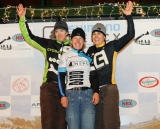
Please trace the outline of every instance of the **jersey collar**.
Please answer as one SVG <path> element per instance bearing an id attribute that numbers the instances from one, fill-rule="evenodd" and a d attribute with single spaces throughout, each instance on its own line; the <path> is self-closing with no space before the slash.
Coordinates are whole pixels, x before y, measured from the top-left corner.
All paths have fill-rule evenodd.
<path id="1" fill-rule="evenodd" d="M 62 43 L 67 44 L 69 44 L 70 40 L 66 39 L 66 41 L 64 42 L 60 42 L 60 41 L 56 39 L 57 43 L 62 44 Z"/>
<path id="2" fill-rule="evenodd" d="M 98 48 L 103 47 L 105 44 L 105 42 L 103 42 L 97 45 L 95 45 L 97 49 Z"/>

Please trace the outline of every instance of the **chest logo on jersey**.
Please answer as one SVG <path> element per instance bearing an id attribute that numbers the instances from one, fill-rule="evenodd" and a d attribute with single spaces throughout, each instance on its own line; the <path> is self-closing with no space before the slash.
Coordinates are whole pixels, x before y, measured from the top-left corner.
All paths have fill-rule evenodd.
<path id="1" fill-rule="evenodd" d="M 64 46 L 60 48 L 61 53 L 59 54 L 58 55 L 59 60 L 60 58 L 62 53 L 65 53 L 71 50 L 71 47 L 69 46 Z"/>
<path id="2" fill-rule="evenodd" d="M 109 64 L 109 63 L 108 59 L 104 50 L 101 51 L 94 54 L 94 64 L 97 70 L 98 69 L 104 67 L 104 66 Z"/>
<path id="3" fill-rule="evenodd" d="M 68 63 L 68 67 L 83 66 L 88 66 L 89 64 L 89 62 L 87 61 L 71 61 Z"/>
<path id="4" fill-rule="evenodd" d="M 60 60 L 58 59 L 56 60 L 55 58 L 49 57 L 49 61 L 52 62 L 59 64 L 60 62 Z"/>

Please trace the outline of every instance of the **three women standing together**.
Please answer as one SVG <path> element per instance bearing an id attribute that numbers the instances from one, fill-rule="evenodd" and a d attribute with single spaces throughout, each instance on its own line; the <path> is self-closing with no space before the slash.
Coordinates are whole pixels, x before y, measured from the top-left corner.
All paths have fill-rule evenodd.
<path id="1" fill-rule="evenodd" d="M 80 28 L 74 29 L 71 35 L 71 41 L 67 40 L 68 32 L 68 25 L 62 21 L 56 22 L 53 33 L 55 40 L 47 39 L 38 37 L 33 35 L 30 30 L 25 18 L 26 9 L 20 4 L 17 9 L 18 15 L 20 19 L 19 23 L 21 32 L 26 42 L 35 48 L 42 52 L 45 58 L 45 66 L 44 73 L 43 82 L 40 88 L 41 117 L 42 129 L 66 129 L 68 123 L 68 129 L 120 129 L 119 106 L 119 92 L 116 84 L 115 77 L 115 69 L 116 59 L 118 52 L 124 48 L 134 37 L 135 33 L 133 20 L 131 14 L 133 6 L 132 2 L 130 1 L 126 3 L 126 8 L 121 11 L 126 15 L 127 25 L 127 34 L 123 36 L 119 39 L 106 43 L 106 28 L 102 23 L 97 23 L 92 29 L 92 34 L 91 34 L 93 45 L 88 49 L 87 54 L 82 50 L 85 48 L 85 41 L 86 39 L 84 31 Z M 52 51 L 48 51 L 48 48 L 54 50 Z M 69 51 L 68 52 L 64 51 L 64 48 Z M 66 108 L 66 114 L 64 113 Z M 65 119 L 66 117 L 67 125 Z M 57 61 L 53 61 L 53 59 Z"/>

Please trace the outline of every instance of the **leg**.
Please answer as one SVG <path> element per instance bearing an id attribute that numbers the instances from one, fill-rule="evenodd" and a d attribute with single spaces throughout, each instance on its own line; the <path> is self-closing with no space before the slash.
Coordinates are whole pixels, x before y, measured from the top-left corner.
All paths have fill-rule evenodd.
<path id="1" fill-rule="evenodd" d="M 78 91 L 70 90 L 66 90 L 66 95 L 68 99 L 68 108 L 66 108 L 66 120 L 68 125 L 68 129 L 80 129 L 80 122 L 79 115 L 80 117 L 79 110 L 80 107 L 79 102 L 79 96 Z"/>
<path id="2" fill-rule="evenodd" d="M 55 113 L 54 111 L 56 110 L 56 106 L 52 106 L 55 105 L 56 105 L 56 101 L 53 101 L 56 99 L 53 99 L 54 95 L 53 95 L 51 90 L 50 89 L 50 83 L 43 83 L 41 87 L 40 88 L 40 98 L 41 114 L 41 119 L 42 129 L 51 129 L 56 127 L 55 123 L 53 122 L 53 118 L 55 118 Z"/>
<path id="3" fill-rule="evenodd" d="M 67 129 L 67 123 L 65 119 L 66 115 L 66 113 L 65 108 L 61 105 L 60 100 L 61 102 L 60 98 L 61 99 L 59 91 L 58 93 L 57 97 L 58 95 L 57 100 L 57 107 L 56 118 L 57 120 L 56 129 Z"/>
<path id="4" fill-rule="evenodd" d="M 66 113 L 64 106 L 63 108 L 60 102 L 60 101 L 59 99 L 57 106 L 57 119 L 56 117 L 57 121 L 57 129 L 67 129 L 67 123 L 65 119 Z"/>
<path id="5" fill-rule="evenodd" d="M 58 89 L 57 84 L 57 83 L 50 82 L 48 83 L 43 83 L 41 87 L 40 88 L 40 98 L 41 114 L 41 119 L 42 129 L 65 129 L 67 128 L 66 126 L 65 119 L 64 115 L 65 117 L 65 111 L 59 112 L 57 109 L 60 107 L 57 105 L 61 105 L 59 104 L 60 102 L 60 98 Z M 60 123 L 61 125 L 61 127 L 57 127 Z M 61 115 L 61 119 L 60 117 L 56 117 L 60 115 Z"/>
<path id="6" fill-rule="evenodd" d="M 96 108 L 95 121 L 95 129 L 104 129 L 103 116 L 102 118 L 103 114 L 103 98 L 100 93 L 100 100 L 98 104 L 97 103 Z"/>
<path id="7" fill-rule="evenodd" d="M 87 89 L 89 90 L 81 91 L 81 112 L 80 110 L 81 114 L 80 114 L 81 116 L 81 129 L 94 129 L 95 121 L 95 104 L 94 106 L 92 102 L 93 90 L 91 89 Z"/>
<path id="8" fill-rule="evenodd" d="M 103 114 L 104 124 L 105 128 L 103 129 L 120 129 L 120 124 L 119 109 L 119 92 L 117 86 L 118 85 L 113 85 L 111 84 L 106 86 L 101 88 L 102 91 L 101 94 L 104 98 L 103 99 Z"/>

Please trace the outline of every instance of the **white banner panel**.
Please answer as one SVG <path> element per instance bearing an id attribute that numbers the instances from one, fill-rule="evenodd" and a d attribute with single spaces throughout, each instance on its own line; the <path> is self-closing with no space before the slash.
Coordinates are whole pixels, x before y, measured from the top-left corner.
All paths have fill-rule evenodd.
<path id="1" fill-rule="evenodd" d="M 22 75 L 18 76 L 11 76 L 11 95 L 31 95 L 31 76 L 27 75 Z"/>
<path id="2" fill-rule="evenodd" d="M 0 39 L 0 58 L 18 58 L 33 57 L 33 47 L 32 47 L 25 42 L 18 26 L 17 24 L 15 27 L 11 27 L 5 26 L 7 27 L 1 27 L 0 36 L 1 34 Z"/>
<path id="3" fill-rule="evenodd" d="M 149 72 L 141 72 L 139 73 L 138 74 L 138 79 L 139 93 L 148 92 L 148 93 L 153 92 L 158 92 L 160 91 L 159 82 L 159 73 L 157 72 L 151 72 L 153 73 Z"/>
<path id="4" fill-rule="evenodd" d="M 138 22 L 135 22 L 135 26 L 136 34 L 135 39 L 133 45 L 133 54 L 160 54 L 160 28 L 158 25 L 157 27 L 159 21 L 155 20 L 153 23 L 153 20 L 148 20 L 144 21 L 142 20 L 138 20 Z"/>
<path id="5" fill-rule="evenodd" d="M 138 105 L 139 107 L 138 100 L 138 94 L 136 93 L 132 93 L 130 94 L 120 94 L 120 99 L 119 103 L 120 113 L 122 115 L 127 115 L 125 114 L 130 115 L 138 115 Z"/>
<path id="6" fill-rule="evenodd" d="M 121 129 L 151 128 L 158 129 L 160 128 L 160 118 L 160 109 L 159 98 L 160 88 L 159 84 L 160 64 L 160 19 L 142 19 L 138 20 L 134 20 L 135 26 L 135 38 L 124 50 L 120 52 L 117 58 L 116 73 L 116 79 L 120 94 L 120 99 L 119 103 L 121 122 Z M 22 120 L 24 123 L 18 126 L 22 128 L 27 126 L 29 128 L 40 129 L 40 105 L 39 99 L 40 87 L 42 82 L 45 62 L 43 54 L 39 51 L 33 48 L 26 43 L 21 36 L 18 24 L 0 24 L 0 56 L 1 60 L 0 67 L 0 75 L 1 79 L 0 84 L 0 128 L 4 128 L 2 124 L 4 120 L 13 125 L 17 125 L 15 121 Z M 75 27 L 82 27 L 86 33 L 86 40 L 87 46 L 86 51 L 91 44 L 92 46 L 91 37 L 92 26 L 98 22 L 105 24 L 107 31 L 107 42 L 113 40 L 118 39 L 126 33 L 127 29 L 126 20 L 110 20 L 102 21 L 90 21 L 68 22 L 70 34 Z M 53 22 L 43 22 L 41 23 L 29 23 L 29 26 L 33 34 L 40 37 L 50 38 L 51 32 L 55 23 Z"/>
<path id="7" fill-rule="evenodd" d="M 158 109 L 158 113 L 160 113 L 160 93 L 157 93 L 157 101 Z"/>
<path id="8" fill-rule="evenodd" d="M 40 98 L 39 97 L 41 96 L 37 95 L 32 95 L 31 98 L 31 116 L 40 116 L 41 115 L 40 110 Z"/>
<path id="9" fill-rule="evenodd" d="M 11 96 L 0 96 L 0 116 L 10 116 L 11 114 Z"/>

